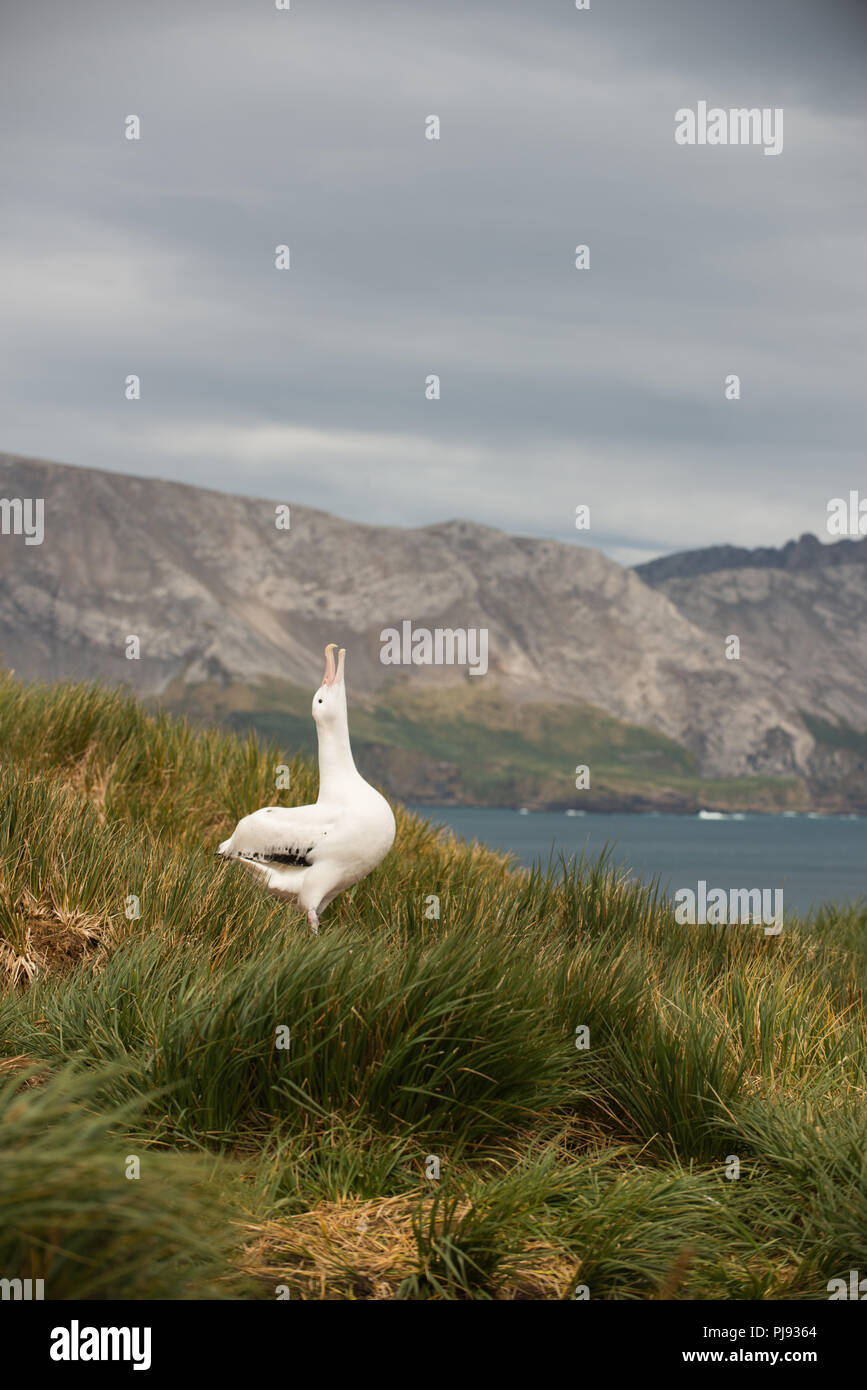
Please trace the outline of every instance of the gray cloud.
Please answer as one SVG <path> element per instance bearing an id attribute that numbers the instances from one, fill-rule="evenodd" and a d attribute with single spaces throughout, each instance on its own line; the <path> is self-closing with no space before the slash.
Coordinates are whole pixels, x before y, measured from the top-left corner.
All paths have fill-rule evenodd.
<path id="1" fill-rule="evenodd" d="M 590 502 L 594 527 L 584 538 L 623 558 L 710 542 L 773 543 L 823 524 L 826 498 L 864 483 L 865 203 L 859 188 L 867 119 L 863 82 L 865 27 L 861 8 L 790 3 L 604 3 L 582 13 L 563 3 L 334 3 L 293 0 L 292 10 L 177 0 L 174 5 L 32 4 L 2 18 L 5 215 L 0 230 L 8 365 L 0 383 L 6 449 L 296 501 L 362 519 L 417 524 L 460 515 L 521 531 L 572 538 L 575 504 Z M 752 148 L 681 148 L 673 142 L 675 109 L 697 103 L 784 107 L 785 148 L 777 159 Z M 129 371 L 142 376 L 142 402 L 125 403 L 121 384 Z M 142 117 L 142 141 L 124 141 L 121 122 L 130 111 Z M 423 140 L 423 118 L 434 111 L 442 120 L 441 142 Z M 723 377 L 741 375 L 743 400 L 724 402 Z M 292 271 L 273 269 L 278 242 L 292 246 Z M 575 243 L 591 245 L 591 270 L 573 269 Z M 424 400 L 424 377 L 441 375 L 442 400 Z"/>

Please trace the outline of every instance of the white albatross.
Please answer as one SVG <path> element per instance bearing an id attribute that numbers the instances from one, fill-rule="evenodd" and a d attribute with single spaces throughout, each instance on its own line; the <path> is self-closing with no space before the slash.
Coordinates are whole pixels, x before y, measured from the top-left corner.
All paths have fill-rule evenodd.
<path id="1" fill-rule="evenodd" d="M 318 734 L 319 790 L 317 803 L 298 807 L 266 807 L 241 819 L 231 837 L 219 845 L 217 856 L 238 861 L 258 877 L 266 891 L 281 899 L 295 901 L 306 914 L 311 935 L 318 935 L 319 919 L 325 908 L 340 892 L 363 879 L 386 857 L 395 837 L 394 815 L 386 799 L 363 779 L 355 767 L 350 746 L 344 673 L 345 650 L 341 649 L 335 667 L 334 643 L 325 648 L 326 668 L 322 684 L 314 696 L 312 711 Z"/>

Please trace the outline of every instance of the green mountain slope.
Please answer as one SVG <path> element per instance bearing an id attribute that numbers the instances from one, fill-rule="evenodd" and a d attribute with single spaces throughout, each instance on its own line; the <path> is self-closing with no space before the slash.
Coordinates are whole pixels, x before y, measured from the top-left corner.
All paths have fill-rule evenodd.
<path id="1" fill-rule="evenodd" d="M 480 689 L 469 678 L 462 686 L 418 691 L 397 680 L 383 698 L 353 703 L 351 725 L 358 767 L 404 800 L 423 803 L 527 806 L 536 809 L 653 809 L 690 812 L 699 808 L 772 810 L 808 808 L 805 779 L 760 776 L 726 779 L 701 778 L 693 755 L 666 736 L 624 722 L 589 704 L 516 704 L 487 683 Z M 172 687 L 159 702 L 174 712 L 221 723 L 238 732 L 253 730 L 265 738 L 315 753 L 309 692 L 272 680 L 256 686 L 204 684 Z M 578 766 L 589 768 L 589 787 L 575 788 Z"/>
<path id="2" fill-rule="evenodd" d="M 240 815 L 260 805 L 315 797 L 315 769 L 295 751 L 151 716 L 124 695 L 88 687 L 25 688 L 9 678 L 0 681 L 0 1256 L 5 1277 L 45 1278 L 47 1298 L 261 1298 L 436 1299 L 546 1298 L 827 1299 L 829 1280 L 867 1266 L 866 909 L 826 910 L 772 938 L 751 927 L 680 926 L 652 889 L 625 882 L 601 864 L 565 865 L 562 873 L 523 872 L 495 853 L 456 841 L 398 807 L 396 846 L 372 876 L 332 903 L 315 940 L 293 909 L 264 897 L 238 867 L 214 862 L 213 848 Z M 275 791 L 275 768 L 290 762 L 292 791 Z M 131 1155 L 141 1162 L 137 1182 L 124 1176 Z"/>

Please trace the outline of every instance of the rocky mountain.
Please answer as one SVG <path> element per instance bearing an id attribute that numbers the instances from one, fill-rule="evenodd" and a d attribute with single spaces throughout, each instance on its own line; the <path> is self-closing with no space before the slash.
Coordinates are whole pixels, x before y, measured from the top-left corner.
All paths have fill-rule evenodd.
<path id="1" fill-rule="evenodd" d="M 675 564 L 668 579 L 657 570 L 652 581 L 656 592 L 665 593 L 684 616 L 707 633 L 738 635 L 742 669 L 786 689 L 816 740 L 805 767 L 813 797 L 821 804 L 862 805 L 867 801 L 867 623 L 867 573 L 863 567 L 867 552 L 864 541 L 843 541 L 833 545 L 821 545 L 811 536 L 774 553 L 779 561 L 777 565 L 741 566 L 682 575 Z M 835 564 L 831 558 L 837 551 L 843 558 Z"/>
<path id="2" fill-rule="evenodd" d="M 664 593 L 687 619 L 707 633 L 739 636 L 741 669 L 785 689 L 800 710 L 836 725 L 842 723 L 861 730 L 867 727 L 867 573 L 859 563 L 835 567 L 823 566 L 814 570 L 738 569 L 717 571 L 688 578 L 674 577 L 657 585 L 656 592 Z"/>
<path id="3" fill-rule="evenodd" d="M 674 553 L 634 567 L 636 572 L 651 586 L 660 587 L 670 579 L 688 579 L 696 576 L 722 571 L 746 569 L 764 569 L 790 571 L 813 571 L 847 565 L 867 565 L 867 537 L 855 540 L 845 539 L 830 544 L 821 542 L 812 533 L 805 533 L 797 540 L 792 540 L 779 548 L 765 547 L 750 549 L 726 545 Z"/>
<path id="4" fill-rule="evenodd" d="M 588 547 L 518 537 L 461 520 L 415 529 L 361 525 L 279 499 L 269 502 L 159 481 L 7 456 L 0 460 L 0 498 L 44 501 L 44 539 L 36 545 L 17 533 L 0 535 L 0 654 L 23 678 L 73 676 L 125 682 L 142 696 L 220 718 L 243 716 L 278 733 L 307 727 L 310 695 L 322 675 L 322 646 L 331 639 L 349 648 L 348 674 L 368 749 L 380 749 L 380 767 L 400 766 L 400 792 L 423 801 L 427 789 L 452 783 L 458 800 L 472 783 L 483 800 L 486 775 L 524 798 L 552 804 L 575 799 L 572 773 L 582 756 L 582 729 L 594 728 L 599 764 L 610 768 L 616 804 L 630 804 L 630 784 L 653 804 L 745 802 L 772 780 L 804 801 L 820 740 L 805 715 L 867 728 L 867 708 L 858 695 L 860 669 L 845 649 L 863 639 L 867 608 L 856 585 L 861 568 L 822 568 L 820 573 L 745 569 L 653 584 Z M 384 664 L 382 632 L 485 629 L 488 667 L 484 676 L 455 665 Z M 831 654 L 835 631 L 842 646 L 824 673 L 805 670 L 811 651 Z M 725 658 L 724 640 L 741 623 L 745 655 L 739 663 Z"/>

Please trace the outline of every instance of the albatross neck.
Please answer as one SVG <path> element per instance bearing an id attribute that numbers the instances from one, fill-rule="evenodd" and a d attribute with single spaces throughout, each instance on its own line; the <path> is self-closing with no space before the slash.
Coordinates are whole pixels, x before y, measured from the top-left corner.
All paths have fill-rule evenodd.
<path id="1" fill-rule="evenodd" d="M 347 777 L 357 775 L 350 744 L 347 718 L 345 712 L 336 727 L 318 727 L 318 756 L 320 780 L 319 789 L 319 799 L 327 799 L 332 790 L 338 790 Z"/>

